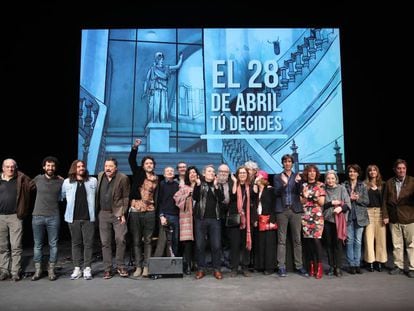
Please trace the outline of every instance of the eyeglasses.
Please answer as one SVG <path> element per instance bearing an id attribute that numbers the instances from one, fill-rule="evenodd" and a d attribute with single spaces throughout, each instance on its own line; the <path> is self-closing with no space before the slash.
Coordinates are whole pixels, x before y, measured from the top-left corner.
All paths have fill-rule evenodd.
<path id="1" fill-rule="evenodd" d="M 178 166 L 178 169 L 184 168 L 185 169 L 188 167 L 184 166 Z"/>

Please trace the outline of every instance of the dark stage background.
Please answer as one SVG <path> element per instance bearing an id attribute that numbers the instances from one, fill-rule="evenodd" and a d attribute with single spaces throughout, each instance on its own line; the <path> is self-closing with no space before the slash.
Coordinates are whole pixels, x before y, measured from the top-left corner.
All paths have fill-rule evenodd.
<path id="1" fill-rule="evenodd" d="M 117 1 L 112 5 L 105 3 L 87 4 L 13 4 L 14 8 L 1 10 L 1 73 L 2 77 L 1 134 L 0 161 L 9 156 L 17 160 L 20 169 L 32 177 L 41 172 L 41 160 L 47 155 L 56 155 L 61 161 L 60 174 L 65 177 L 71 162 L 77 158 L 77 139 L 81 28 L 171 27 L 339 27 L 341 31 L 342 65 L 346 163 L 359 163 L 364 170 L 369 163 L 377 163 L 386 178 L 392 176 L 392 165 L 396 158 L 405 158 L 409 164 L 409 173 L 413 175 L 412 118 L 410 112 L 412 86 L 408 77 L 413 73 L 413 52 L 409 48 L 411 40 L 407 8 L 386 6 L 365 8 L 340 1 L 333 1 L 326 3 L 316 1 L 280 3 L 275 1 L 272 7 L 256 1 L 246 4 L 236 3 L 233 9 L 223 9 L 221 4 L 199 2 L 188 4 L 154 2 L 146 5 L 130 4 Z"/>

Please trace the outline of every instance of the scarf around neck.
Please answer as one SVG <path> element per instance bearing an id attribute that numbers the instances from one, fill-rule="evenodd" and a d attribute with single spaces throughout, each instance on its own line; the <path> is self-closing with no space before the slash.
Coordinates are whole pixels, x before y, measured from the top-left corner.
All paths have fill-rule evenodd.
<path id="1" fill-rule="evenodd" d="M 251 250 L 252 244 L 251 236 L 250 219 L 250 194 L 249 185 L 247 182 L 245 185 L 245 196 L 243 196 L 240 183 L 237 187 L 237 206 L 238 212 L 240 215 L 240 229 L 246 229 L 246 249 Z M 244 213 L 243 208 L 244 201 L 246 201 L 246 214 Z"/>

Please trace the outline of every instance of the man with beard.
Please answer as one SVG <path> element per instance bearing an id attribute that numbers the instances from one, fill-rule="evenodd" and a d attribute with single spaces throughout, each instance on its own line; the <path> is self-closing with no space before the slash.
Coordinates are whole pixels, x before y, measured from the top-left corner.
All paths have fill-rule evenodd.
<path id="1" fill-rule="evenodd" d="M 83 274 L 84 279 L 88 280 L 92 279 L 92 272 L 91 268 L 92 260 L 94 238 L 95 230 L 95 201 L 97 182 L 96 178 L 90 176 L 86 168 L 86 163 L 82 160 L 74 160 L 71 165 L 68 174 L 68 178 L 65 179 L 62 186 L 62 196 L 67 202 L 64 218 L 68 224 L 71 236 L 72 252 L 72 257 L 74 268 L 71 278 L 73 280 L 80 278 Z M 84 268 L 82 273 L 81 267 L 82 257 L 82 247 L 83 249 L 83 264 Z"/>
<path id="2" fill-rule="evenodd" d="M 112 278 L 112 229 L 115 234 L 115 242 L 116 246 L 115 257 L 118 274 L 122 277 L 128 277 L 129 274 L 125 264 L 126 237 L 127 231 L 126 214 L 128 210 L 129 201 L 130 185 L 128 176 L 118 171 L 118 161 L 114 158 L 106 158 L 104 165 L 104 171 L 98 174 L 98 182 L 96 204 L 99 211 L 99 229 L 102 246 L 102 252 L 104 268 L 104 279 L 108 279 Z"/>
<path id="3" fill-rule="evenodd" d="M 128 160 L 133 175 L 130 196 L 131 203 L 130 204 L 128 225 L 131 233 L 132 238 L 136 269 L 134 273 L 134 277 L 148 277 L 148 262 L 152 252 L 152 239 L 156 225 L 156 212 L 158 192 L 158 178 L 154 171 L 156 163 L 154 159 L 150 156 L 144 156 L 141 161 L 141 166 L 138 166 L 136 159 L 139 147 L 141 144 L 141 139 L 136 139 L 132 147 Z M 144 245 L 142 250 L 142 241 Z"/>
<path id="4" fill-rule="evenodd" d="M 42 251 L 45 240 L 45 232 L 47 233 L 49 246 L 48 277 L 50 281 L 56 280 L 55 267 L 58 255 L 58 246 L 60 223 L 60 218 L 59 203 L 61 195 L 61 189 L 63 182 L 63 178 L 56 175 L 59 162 L 57 158 L 52 156 L 48 156 L 42 160 L 42 167 L 45 174 L 39 174 L 33 179 L 31 184 L 36 190 L 36 198 L 33 213 L 32 224 L 34 243 L 34 258 L 35 272 L 32 277 L 32 281 L 36 281 L 40 279 L 42 275 L 42 261 L 43 255 Z"/>
<path id="5" fill-rule="evenodd" d="M 217 179 L 219 184 L 221 184 L 223 189 L 224 199 L 221 203 L 221 225 L 222 233 L 221 231 L 222 254 L 222 262 L 226 267 L 230 266 L 229 260 L 229 256 L 228 252 L 230 247 L 230 243 L 229 238 L 227 233 L 227 229 L 225 226 L 225 222 L 226 214 L 228 210 L 230 202 L 230 194 L 232 190 L 233 186 L 233 182 L 231 178 L 229 178 L 230 174 L 230 169 L 228 165 L 223 163 L 223 164 L 219 165 Z"/>

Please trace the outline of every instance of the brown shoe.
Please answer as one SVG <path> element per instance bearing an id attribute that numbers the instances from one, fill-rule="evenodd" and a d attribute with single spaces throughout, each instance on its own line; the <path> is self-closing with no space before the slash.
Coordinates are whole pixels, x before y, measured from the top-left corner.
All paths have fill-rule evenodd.
<path id="1" fill-rule="evenodd" d="M 111 279 L 112 277 L 112 273 L 109 271 L 105 271 L 104 274 L 103 278 L 106 279 Z"/>
<path id="2" fill-rule="evenodd" d="M 122 277 L 128 277 L 129 275 L 128 270 L 126 268 L 122 267 L 117 269 L 118 274 Z"/>
<path id="3" fill-rule="evenodd" d="M 0 274 L 0 281 L 1 281 L 5 280 L 9 278 L 9 274 L 7 272 L 1 271 Z"/>
<path id="4" fill-rule="evenodd" d="M 197 271 L 195 277 L 196 279 L 200 279 L 204 277 L 205 276 L 205 272 L 203 271 L 199 271 L 201 270 Z"/>
<path id="5" fill-rule="evenodd" d="M 219 271 L 215 271 L 213 274 L 216 279 L 221 280 L 223 277 L 221 272 Z"/>

